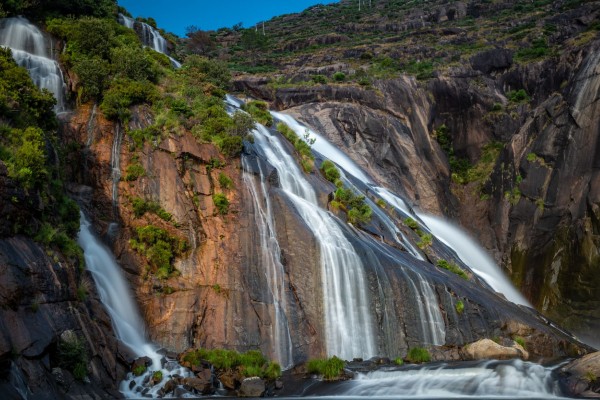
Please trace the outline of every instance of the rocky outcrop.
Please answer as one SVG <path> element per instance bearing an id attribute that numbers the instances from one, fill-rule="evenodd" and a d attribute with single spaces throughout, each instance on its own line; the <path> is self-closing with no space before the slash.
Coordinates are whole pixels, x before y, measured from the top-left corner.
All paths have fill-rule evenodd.
<path id="1" fill-rule="evenodd" d="M 573 395 L 580 397 L 591 398 L 596 398 L 600 397 L 600 352 L 596 352 L 585 356 L 568 364 L 561 369 L 561 373 L 564 377 L 564 384 L 568 392 Z"/>
<path id="2" fill-rule="evenodd" d="M 469 344 L 462 349 L 465 359 L 476 360 L 492 359 L 507 360 L 505 359 L 520 358 L 526 360 L 529 358 L 529 354 L 523 347 L 516 343 L 509 347 L 501 345 L 489 339 L 483 339 L 474 343 Z"/>
<path id="3" fill-rule="evenodd" d="M 0 339 L 0 393 L 10 393 L 16 389 L 42 399 L 53 399 L 58 397 L 77 398 L 85 393 L 94 398 L 118 398 L 117 385 L 125 374 L 130 355 L 116 341 L 110 319 L 103 307 L 95 290 L 91 276 L 64 260 L 60 254 L 42 248 L 26 237 L 13 237 L 0 240 Z M 72 366 L 61 346 L 67 333 L 81 343 L 85 355 L 83 377 L 74 378 Z"/>

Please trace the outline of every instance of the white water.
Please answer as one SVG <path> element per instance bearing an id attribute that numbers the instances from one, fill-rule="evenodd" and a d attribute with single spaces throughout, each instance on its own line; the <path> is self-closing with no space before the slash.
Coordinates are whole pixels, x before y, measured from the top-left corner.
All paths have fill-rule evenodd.
<path id="1" fill-rule="evenodd" d="M 344 397 L 407 398 L 491 398 L 537 398 L 541 399 L 560 398 L 561 394 L 557 384 L 552 375 L 552 369 L 519 360 L 507 362 L 501 362 L 491 361 L 470 367 L 450 368 L 446 366 L 438 367 L 428 367 L 417 369 L 407 369 L 396 371 L 379 371 L 359 375 L 356 380 L 342 386 L 338 396 Z"/>
<path id="2" fill-rule="evenodd" d="M 325 315 L 326 343 L 328 355 L 349 359 L 357 357 L 369 358 L 377 353 L 371 318 L 370 304 L 362 262 L 334 219 L 330 214 L 318 206 L 315 192 L 298 167 L 296 161 L 285 150 L 277 137 L 273 135 L 262 125 L 258 125 L 254 133 L 255 143 L 265 155 L 270 164 L 278 170 L 281 187 L 309 228 L 315 237 L 320 248 Z"/>
<path id="3" fill-rule="evenodd" d="M 120 390 L 126 398 L 139 398 L 142 391 L 150 397 L 156 397 L 158 392 L 167 381 L 170 375 L 191 376 L 190 372 L 173 361 L 169 361 L 162 365 L 163 357 L 158 353 L 155 345 L 148 341 L 145 334 L 146 330 L 137 307 L 130 292 L 129 287 L 113 255 L 100 241 L 94 234 L 90 223 L 85 215 L 81 213 L 81 223 L 78 241 L 83 250 L 87 269 L 91 272 L 102 302 L 110 316 L 117 338 L 124 344 L 138 357 L 148 356 L 152 361 L 152 365 L 147 372 L 138 377 L 129 374 L 126 380 L 121 382 Z M 148 388 L 145 383 L 155 370 L 163 373 L 163 381 L 159 384 Z M 130 381 L 135 381 L 135 385 L 130 386 Z"/>
<path id="4" fill-rule="evenodd" d="M 62 72 L 57 62 L 52 58 L 51 49 L 52 44 L 50 40 L 46 39 L 40 30 L 26 19 L 22 17 L 14 17 L 0 20 L 0 46 L 11 48 L 13 57 L 18 65 L 27 69 L 35 85 L 42 89 L 47 89 L 53 94 L 57 101 L 55 108 L 54 108 L 57 113 L 65 111 L 65 96 L 66 86 L 64 81 Z"/>
<path id="5" fill-rule="evenodd" d="M 371 182 L 370 178 L 363 172 L 361 168 L 342 151 L 333 145 L 318 133 L 300 123 L 291 116 L 280 112 L 272 112 L 271 113 L 274 117 L 288 125 L 299 137 L 304 139 L 307 132 L 310 138 L 315 140 L 311 147 L 325 157 L 333 161 L 347 172 L 366 184 Z"/>
<path id="6" fill-rule="evenodd" d="M 114 134 L 113 143 L 111 151 L 111 162 L 112 192 L 112 196 L 113 206 L 116 207 L 118 198 L 118 185 L 120 181 L 121 175 L 120 162 L 121 150 L 121 146 L 123 135 L 122 128 L 118 122 L 115 126 L 115 130 Z"/>
<path id="7" fill-rule="evenodd" d="M 260 184 L 257 184 L 254 178 L 249 172 L 248 162 L 246 158 L 242 156 L 243 176 L 243 181 L 252 198 L 255 212 L 254 219 L 259 232 L 262 266 L 266 269 L 267 280 L 274 307 L 274 319 L 271 336 L 274 342 L 275 358 L 284 370 L 293 367 L 293 360 L 291 335 L 286 315 L 285 271 L 281 261 L 281 253 L 276 233 L 270 198 L 268 194 L 265 178 L 266 174 L 261 170 L 261 177 Z"/>
<path id="8" fill-rule="evenodd" d="M 136 23 L 138 23 L 140 27 L 140 34 L 143 45 L 152 48 L 153 50 L 166 55 L 170 60 L 172 64 L 175 68 L 181 68 L 181 63 L 170 56 L 168 50 L 167 40 L 161 35 L 159 31 L 146 23 L 139 21 L 137 21 L 122 14 L 118 14 L 118 22 L 122 25 L 130 29 L 134 29 Z"/>
<path id="9" fill-rule="evenodd" d="M 86 267 L 92 274 L 100 295 L 102 302 L 109 313 L 118 339 L 130 348 L 138 357 L 145 356 L 152 358 L 154 366 L 160 366 L 161 356 L 157 353 L 155 348 L 145 337 L 145 327 L 136 305 L 133 300 L 127 283 L 122 275 L 121 271 L 112 254 L 96 237 L 92 230 L 91 224 L 85 215 L 81 212 L 81 226 L 77 241 L 84 251 Z"/>
<path id="10" fill-rule="evenodd" d="M 432 233 L 441 241 L 456 252 L 460 259 L 475 273 L 488 283 L 493 289 L 502 294 L 511 302 L 531 307 L 529 303 L 524 297 L 512 284 L 490 257 L 467 233 L 455 225 L 441 218 L 429 215 L 419 214 L 419 218 L 424 222 Z"/>

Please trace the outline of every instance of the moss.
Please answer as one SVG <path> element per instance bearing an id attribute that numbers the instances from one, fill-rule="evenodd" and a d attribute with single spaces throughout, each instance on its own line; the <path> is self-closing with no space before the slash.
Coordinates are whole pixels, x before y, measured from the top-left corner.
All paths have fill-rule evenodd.
<path id="1" fill-rule="evenodd" d="M 526 343 L 524 338 L 519 336 L 515 336 L 513 340 L 518 344 L 525 349 L 527 348 Z"/>
<path id="2" fill-rule="evenodd" d="M 136 365 L 132 370 L 132 373 L 136 376 L 140 376 L 144 374 L 147 370 L 147 368 L 145 365 L 141 364 L 138 364 L 140 365 Z"/>
<path id="3" fill-rule="evenodd" d="M 222 193 L 215 193 L 212 197 L 216 208 L 217 208 L 219 214 L 224 215 L 228 214 L 230 205 L 229 201 L 226 196 Z"/>
<path id="4" fill-rule="evenodd" d="M 193 365 L 200 365 L 203 360 L 213 365 L 216 370 L 227 370 L 238 369 L 243 376 L 257 376 L 272 381 L 281 376 L 281 369 L 279 364 L 268 361 L 264 355 L 259 351 L 255 350 L 250 350 L 244 353 L 239 353 L 235 351 L 222 349 L 215 349 L 209 350 L 200 348 L 189 352 L 184 355 L 183 360 Z"/>
<path id="5" fill-rule="evenodd" d="M 231 189 L 233 186 L 233 182 L 231 178 L 224 173 L 220 171 L 218 178 L 219 184 L 222 189 Z"/>
<path id="6" fill-rule="evenodd" d="M 458 314 L 462 314 L 464 311 L 464 305 L 463 301 L 460 301 L 459 299 L 459 301 L 455 303 L 455 308 Z"/>

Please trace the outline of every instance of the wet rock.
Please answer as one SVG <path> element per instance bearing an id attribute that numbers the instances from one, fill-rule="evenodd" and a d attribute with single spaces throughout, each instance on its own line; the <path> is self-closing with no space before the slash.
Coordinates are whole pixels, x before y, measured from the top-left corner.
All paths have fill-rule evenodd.
<path id="1" fill-rule="evenodd" d="M 134 371 L 138 370 L 138 371 L 143 369 L 145 371 L 148 367 L 152 365 L 152 361 L 153 360 L 148 357 L 144 356 L 145 357 L 141 357 L 134 360 L 131 366 L 131 370 Z"/>
<path id="2" fill-rule="evenodd" d="M 265 383 L 261 378 L 257 377 L 251 377 L 243 380 L 240 387 L 238 391 L 238 396 L 243 397 L 261 397 L 265 392 L 266 388 Z"/>
<path id="3" fill-rule="evenodd" d="M 474 70 L 477 70 L 487 74 L 491 72 L 506 69 L 511 67 L 513 60 L 513 51 L 508 49 L 501 48 L 497 48 L 478 53 L 471 58 L 471 65 Z"/>
<path id="4" fill-rule="evenodd" d="M 173 392 L 177 387 L 179 383 L 175 380 L 173 379 L 169 379 L 159 391 L 159 395 L 163 397 L 168 394 Z"/>
<path id="5" fill-rule="evenodd" d="M 218 378 L 221 383 L 225 389 L 230 390 L 237 390 L 241 383 L 242 378 L 238 372 L 229 371 L 219 375 Z"/>
<path id="6" fill-rule="evenodd" d="M 503 346 L 489 339 L 483 339 L 473 343 L 466 345 L 462 350 L 463 355 L 466 360 L 473 360 L 496 359 L 503 360 L 516 358 L 520 358 L 526 360 L 530 357 L 528 353 L 525 349 L 515 342 L 512 347 Z"/>
<path id="7" fill-rule="evenodd" d="M 600 352 L 596 352 L 587 355 L 568 364 L 561 369 L 561 373 L 565 378 L 564 384 L 569 392 L 575 396 L 600 398 Z"/>
<path id="8" fill-rule="evenodd" d="M 197 393 L 205 395 L 212 394 L 215 392 L 215 389 L 212 382 L 212 378 L 210 376 L 206 380 L 206 376 L 202 375 L 202 377 L 193 377 L 183 378 L 182 383 L 184 388 L 189 391 L 194 391 Z"/>

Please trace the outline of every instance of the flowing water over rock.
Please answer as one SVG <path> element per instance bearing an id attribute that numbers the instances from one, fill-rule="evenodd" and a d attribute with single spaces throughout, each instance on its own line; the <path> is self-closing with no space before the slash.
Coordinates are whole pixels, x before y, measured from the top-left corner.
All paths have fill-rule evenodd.
<path id="1" fill-rule="evenodd" d="M 119 14 L 118 19 L 119 23 L 127 27 L 127 28 L 135 30 L 136 25 L 139 26 L 139 31 L 137 31 L 144 46 L 149 47 L 158 52 L 164 54 L 169 57 L 173 66 L 176 68 L 181 68 L 181 63 L 173 58 L 169 54 L 167 40 L 161 35 L 159 31 L 146 23 L 139 21 L 137 21 L 122 14 Z"/>
<path id="2" fill-rule="evenodd" d="M 437 238 L 455 251 L 462 261 L 469 266 L 471 270 L 487 282 L 496 291 L 503 294 L 506 298 L 514 303 L 532 307 L 524 297 L 512 284 L 490 257 L 466 232 L 447 221 L 441 218 L 429 215 L 419 214 L 420 218 Z"/>
<path id="3" fill-rule="evenodd" d="M 434 398 L 448 399 L 453 398 L 472 398 L 539 399 L 561 398 L 561 392 L 553 374 L 553 369 L 518 360 L 504 362 L 498 361 L 490 361 L 468 365 L 454 366 L 445 364 L 422 367 L 408 367 L 364 373 L 359 373 L 355 380 L 333 385 L 329 388 L 321 386 L 308 390 L 308 395 L 313 389 L 326 396 L 337 396 L 345 398 L 390 398 L 394 399 L 411 398 L 429 399 Z"/>
<path id="4" fill-rule="evenodd" d="M 18 65 L 27 69 L 35 85 L 42 89 L 47 89 L 53 94 L 57 101 L 55 108 L 55 112 L 59 113 L 66 110 L 65 99 L 66 85 L 65 85 L 62 72 L 57 62 L 53 59 L 52 48 L 52 41 L 43 34 L 38 28 L 23 17 L 14 17 L 0 20 L 0 45 L 11 49 L 13 57 Z"/>
<path id="5" fill-rule="evenodd" d="M 147 340 L 145 327 L 128 285 L 121 271 L 112 254 L 99 240 L 92 231 L 92 226 L 85 215 L 81 212 L 81 226 L 78 238 L 78 242 L 84 251 L 86 268 L 91 272 L 102 301 L 110 316 L 118 339 L 124 344 L 138 357 L 149 357 L 153 363 L 147 372 L 136 378 L 130 374 L 126 380 L 121 383 L 120 391 L 128 398 L 136 398 L 156 395 L 163 386 L 159 384 L 149 387 L 150 377 L 154 371 L 161 371 L 164 377 L 172 375 L 187 376 L 191 373 L 172 360 L 166 360 L 157 350 L 156 346 Z M 167 379 L 163 379 L 164 384 Z"/>
<path id="6" fill-rule="evenodd" d="M 278 172 L 281 187 L 317 240 L 321 252 L 322 281 L 324 297 L 326 340 L 327 354 L 349 359 L 356 357 L 371 357 L 377 353 L 370 314 L 369 297 L 365 281 L 364 268 L 353 247 L 343 234 L 334 218 L 327 212 L 318 206 L 316 195 L 310 184 L 304 177 L 292 156 L 284 149 L 278 137 L 267 130 L 264 126 L 259 125 L 254 132 L 255 143 L 267 160 Z"/>

